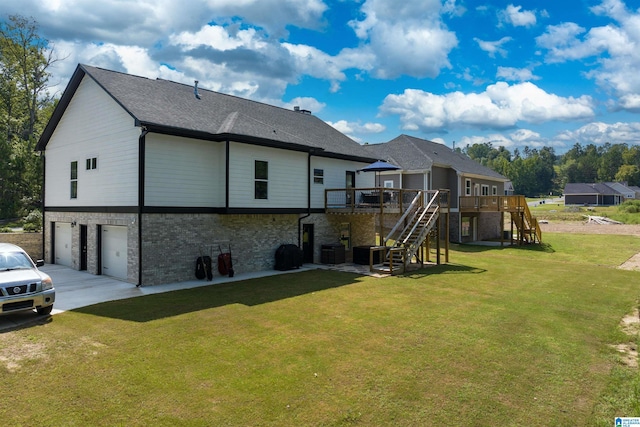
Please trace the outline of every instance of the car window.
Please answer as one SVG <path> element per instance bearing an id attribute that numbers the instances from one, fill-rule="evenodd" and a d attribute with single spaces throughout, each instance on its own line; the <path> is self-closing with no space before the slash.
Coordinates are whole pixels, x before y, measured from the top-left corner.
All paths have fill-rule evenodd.
<path id="1" fill-rule="evenodd" d="M 19 252 L 13 252 L 9 253 L 0 253 L 0 271 L 7 271 L 16 269 L 33 268 L 33 266 L 30 261 L 26 254 Z"/>

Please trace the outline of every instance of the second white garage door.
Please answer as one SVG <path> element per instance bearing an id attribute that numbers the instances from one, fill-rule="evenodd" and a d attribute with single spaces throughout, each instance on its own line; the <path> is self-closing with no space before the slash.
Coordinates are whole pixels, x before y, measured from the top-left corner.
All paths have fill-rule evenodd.
<path id="1" fill-rule="evenodd" d="M 127 280 L 127 227 L 121 226 L 112 226 L 102 225 L 102 258 L 101 262 L 102 266 L 102 274 L 121 279 Z"/>

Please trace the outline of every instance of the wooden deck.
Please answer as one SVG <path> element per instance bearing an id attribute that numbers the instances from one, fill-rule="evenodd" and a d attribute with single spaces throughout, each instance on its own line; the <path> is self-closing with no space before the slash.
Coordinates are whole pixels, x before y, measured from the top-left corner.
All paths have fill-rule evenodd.
<path id="1" fill-rule="evenodd" d="M 384 188 L 350 188 L 348 189 L 325 189 L 325 212 L 336 214 L 404 214 L 407 209 L 416 197 L 423 198 L 421 205 L 439 191 L 435 190 L 415 190 Z M 510 213 L 513 234 L 513 227 L 517 227 L 520 243 L 530 243 L 541 242 L 541 230 L 536 218 L 531 214 L 524 196 L 516 195 L 512 196 L 463 196 L 458 199 L 459 213 L 486 212 Z M 442 213 L 449 213 L 450 207 L 450 193 L 446 190 L 441 190 L 439 204 Z"/>
<path id="2" fill-rule="evenodd" d="M 460 212 L 503 212 L 516 213 L 523 212 L 528 209 L 525 197 L 520 195 L 515 195 L 513 196 L 463 196 L 459 198 L 459 206 Z"/>
<path id="3" fill-rule="evenodd" d="M 429 191 L 383 188 L 351 188 L 349 189 L 329 189 L 325 190 L 325 209 L 327 213 L 346 214 L 402 214 L 410 206 L 412 201 L 417 197 L 430 198 L 436 191 Z M 449 192 L 443 192 L 441 197 L 440 204 L 444 209 L 448 209 L 449 205 Z"/>
<path id="4" fill-rule="evenodd" d="M 478 212 L 491 212 L 510 213 L 512 228 L 511 233 L 513 236 L 513 226 L 517 227 L 520 243 L 530 243 L 541 242 L 542 236 L 541 230 L 537 220 L 531 213 L 528 207 L 525 197 L 521 195 L 516 195 L 512 196 L 464 196 L 459 198 L 460 203 L 459 208 L 461 213 Z"/>

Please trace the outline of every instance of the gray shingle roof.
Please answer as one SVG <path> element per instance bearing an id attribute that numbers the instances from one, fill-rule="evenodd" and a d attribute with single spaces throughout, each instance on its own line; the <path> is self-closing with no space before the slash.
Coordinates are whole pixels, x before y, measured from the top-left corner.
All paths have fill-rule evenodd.
<path id="1" fill-rule="evenodd" d="M 53 117 L 39 141 L 37 149 L 44 149 L 57 123 L 85 74 L 92 78 L 132 116 L 138 125 L 144 125 L 152 129 L 159 128 L 169 132 L 174 131 L 178 134 L 192 134 L 204 138 L 220 140 L 232 135 L 235 140 L 280 144 L 301 149 L 316 149 L 330 156 L 334 155 L 359 158 L 370 162 L 369 153 L 359 144 L 320 119 L 312 115 L 199 88 L 200 99 L 196 99 L 193 86 L 160 79 L 151 79 L 85 65 L 79 65 L 67 88 Z"/>
<path id="2" fill-rule="evenodd" d="M 566 183 L 564 190 L 564 195 L 580 195 L 589 194 L 612 195 L 621 194 L 616 190 L 603 183 Z"/>
<path id="3" fill-rule="evenodd" d="M 400 166 L 405 170 L 421 170 L 428 169 L 433 166 L 450 167 L 461 173 L 479 175 L 504 181 L 509 179 L 487 167 L 486 167 L 466 156 L 451 149 L 445 145 L 403 134 L 386 143 L 366 145 L 364 146 L 376 157 L 382 160 L 387 160 Z"/>

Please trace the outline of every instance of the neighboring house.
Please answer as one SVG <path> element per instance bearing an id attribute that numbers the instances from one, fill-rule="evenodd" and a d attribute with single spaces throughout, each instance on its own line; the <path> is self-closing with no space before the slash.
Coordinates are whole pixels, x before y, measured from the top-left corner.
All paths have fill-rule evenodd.
<path id="1" fill-rule="evenodd" d="M 398 171 L 380 172 L 378 185 L 386 187 L 429 190 L 446 189 L 450 190 L 449 236 L 451 241 L 463 242 L 501 238 L 503 231 L 502 215 L 497 211 L 485 211 L 477 204 L 498 196 L 504 196 L 509 187 L 504 186 L 511 183 L 507 178 L 464 155 L 438 143 L 405 135 L 401 135 L 387 143 L 366 145 L 365 147 L 376 157 L 394 163 L 402 168 Z M 472 202 L 471 209 L 466 209 L 467 205 L 460 207 L 460 196 Z"/>
<path id="2" fill-rule="evenodd" d="M 504 183 L 504 195 L 507 196 L 511 196 L 515 194 L 515 189 L 514 191 L 513 183 L 510 181 L 508 181 Z"/>
<path id="3" fill-rule="evenodd" d="M 79 64 L 36 147 L 45 157 L 44 208 L 44 260 L 97 274 L 112 276 L 139 285 L 152 285 L 193 279 L 196 257 L 203 255 L 216 255 L 231 248 L 235 270 L 242 272 L 274 269 L 274 254 L 280 245 L 293 243 L 302 246 L 305 262 L 320 262 L 321 244 L 348 240 L 348 245 L 369 244 L 375 240 L 374 216 L 325 215 L 325 188 L 372 187 L 375 176 L 355 172 L 377 159 L 360 145 L 305 110 L 289 110 L 170 81 L 149 79 Z M 468 177 L 474 185 L 488 185 L 487 193 L 502 194 L 501 179 L 485 180 L 466 169 L 440 173 L 435 163 L 422 170 L 433 170 L 433 186 L 464 186 Z"/>
<path id="4" fill-rule="evenodd" d="M 624 195 L 610 186 L 604 183 L 567 183 L 564 190 L 565 205 L 618 205 L 624 201 Z"/>
<path id="5" fill-rule="evenodd" d="M 626 182 L 606 182 L 605 184 L 611 188 L 617 191 L 626 199 L 636 199 L 636 192 L 628 186 Z"/>
<path id="6" fill-rule="evenodd" d="M 636 186 L 628 186 L 629 189 L 633 191 L 635 195 L 634 196 L 635 199 L 640 199 L 640 187 Z"/>

